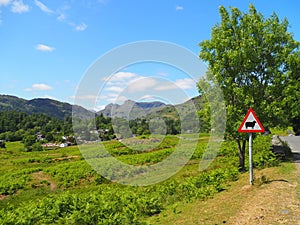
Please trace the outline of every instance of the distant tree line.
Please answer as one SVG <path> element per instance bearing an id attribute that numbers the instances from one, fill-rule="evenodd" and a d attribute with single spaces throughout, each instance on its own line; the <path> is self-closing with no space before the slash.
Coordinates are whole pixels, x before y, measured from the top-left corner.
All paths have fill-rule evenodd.
<path id="1" fill-rule="evenodd" d="M 44 134 L 46 140 L 51 141 L 60 141 L 61 135 L 68 135 L 72 134 L 72 118 L 69 116 L 62 120 L 42 114 L 35 114 L 29 115 L 23 112 L 11 111 L 0 112 L 0 140 L 13 141 L 21 141 L 26 137 L 32 135 L 36 135 L 37 133 Z"/>
<path id="2" fill-rule="evenodd" d="M 67 140 L 62 137 L 66 137 L 74 144 L 76 144 L 74 137 L 72 120 L 72 116 L 67 116 L 63 119 L 60 119 L 43 114 L 27 114 L 23 112 L 15 111 L 4 111 L 0 113 L 0 140 L 7 141 L 21 141 L 24 143 L 26 151 L 38 151 L 43 150 L 41 146 L 42 143 L 53 142 L 62 142 Z M 78 118 L 75 126 L 84 127 L 83 131 L 79 134 L 82 141 L 99 140 L 104 141 L 113 139 L 117 137 L 121 138 L 125 138 L 142 135 L 147 135 L 152 133 L 161 134 L 179 134 L 181 131 L 181 125 L 179 119 L 165 118 L 156 121 L 152 119 L 142 118 L 138 118 L 130 121 L 120 118 L 116 118 L 104 117 L 102 113 L 94 118 L 94 120 L 80 119 Z"/>
<path id="3" fill-rule="evenodd" d="M 46 142 L 62 142 L 62 136 L 72 136 L 72 119 L 69 115 L 63 120 L 62 120 L 42 114 L 33 114 L 29 115 L 23 112 L 13 111 L 4 111 L 0 113 L 0 139 L 4 144 L 4 141 L 23 141 L 25 148 L 25 150 L 29 151 L 34 150 L 38 151 L 43 150 L 41 144 L 41 143 Z"/>

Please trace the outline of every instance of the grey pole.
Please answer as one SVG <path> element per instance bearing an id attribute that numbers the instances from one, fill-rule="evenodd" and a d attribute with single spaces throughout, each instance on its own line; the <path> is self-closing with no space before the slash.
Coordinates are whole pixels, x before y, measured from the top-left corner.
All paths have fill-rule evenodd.
<path id="1" fill-rule="evenodd" d="M 249 163 L 250 179 L 250 185 L 253 185 L 253 170 L 252 155 L 252 133 L 249 133 Z"/>

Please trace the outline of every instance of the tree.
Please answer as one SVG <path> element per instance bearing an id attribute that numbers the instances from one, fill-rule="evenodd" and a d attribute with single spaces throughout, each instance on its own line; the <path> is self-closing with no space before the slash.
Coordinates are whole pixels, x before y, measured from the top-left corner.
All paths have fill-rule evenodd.
<path id="1" fill-rule="evenodd" d="M 29 136 L 25 136 L 23 139 L 24 147 L 25 147 L 25 151 L 31 151 L 32 149 L 33 144 L 36 142 L 36 136 L 34 135 L 27 135 Z"/>
<path id="2" fill-rule="evenodd" d="M 299 74 L 300 68 L 300 52 L 297 52 L 298 56 L 294 58 L 290 58 L 291 70 L 290 76 L 291 78 L 288 82 L 284 91 L 282 94 L 284 97 L 283 105 L 289 106 L 285 108 L 287 109 L 286 114 L 288 117 L 292 127 L 296 135 L 300 135 L 300 78 Z"/>
<path id="3" fill-rule="evenodd" d="M 43 148 L 41 144 L 42 143 L 36 142 L 32 145 L 31 149 L 32 147 L 32 151 L 43 151 Z"/>
<path id="4" fill-rule="evenodd" d="M 211 39 L 200 42 L 200 58 L 209 63 L 208 81 L 213 75 L 218 82 L 223 92 L 227 113 L 226 138 L 236 139 L 238 146 L 240 162 L 240 169 L 245 170 L 244 159 L 245 161 L 245 149 L 247 137 L 243 134 L 238 134 L 237 130 L 248 109 L 252 107 L 259 117 L 265 127 L 280 125 L 288 125 L 289 121 L 285 114 L 287 112 L 283 93 L 286 93 L 286 88 L 293 78 L 291 75 L 295 69 L 297 56 L 299 59 L 299 42 L 295 41 L 292 35 L 288 30 L 288 22 L 286 18 L 281 22 L 275 12 L 267 19 L 250 4 L 248 13 L 242 13 L 239 9 L 232 7 L 230 13 L 222 6 L 218 9 L 222 20 L 212 28 Z M 200 93 L 205 94 L 200 88 Z"/>
<path id="5" fill-rule="evenodd" d="M 0 148 L 6 148 L 6 145 L 4 141 L 0 140 Z"/>
<path id="6" fill-rule="evenodd" d="M 48 142 L 50 142 L 54 140 L 54 138 L 53 134 L 49 132 L 49 133 L 46 134 L 45 137 Z"/>

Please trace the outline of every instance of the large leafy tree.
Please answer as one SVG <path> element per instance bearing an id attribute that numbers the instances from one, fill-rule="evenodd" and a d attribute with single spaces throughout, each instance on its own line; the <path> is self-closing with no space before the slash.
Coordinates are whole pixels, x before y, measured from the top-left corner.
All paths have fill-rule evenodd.
<path id="1" fill-rule="evenodd" d="M 244 13 L 237 8 L 231 7 L 230 12 L 222 6 L 218 9 L 221 17 L 221 22 L 215 25 L 212 29 L 210 40 L 205 40 L 200 43 L 200 58 L 207 62 L 209 66 L 209 71 L 207 79 L 209 80 L 212 73 L 219 84 L 223 92 L 227 113 L 226 138 L 233 138 L 237 140 L 240 159 L 240 168 L 244 171 L 245 148 L 247 139 L 245 134 L 238 134 L 237 130 L 247 110 L 252 107 L 255 111 L 265 127 L 281 125 L 284 126 L 289 123 L 289 119 L 286 115 L 287 108 L 290 102 L 285 97 L 293 93 L 297 87 L 294 83 L 295 78 L 297 77 L 296 68 L 299 64 L 299 43 L 293 39 L 293 35 L 288 30 L 289 25 L 287 19 L 281 21 L 274 12 L 269 18 L 266 18 L 251 4 L 248 12 Z M 205 94 L 205 90 L 200 89 L 200 93 Z M 293 117 L 297 118 L 296 113 Z M 289 85 L 290 89 L 286 90 Z"/>
<path id="2" fill-rule="evenodd" d="M 298 56 L 296 57 L 291 57 L 290 60 L 291 70 L 290 74 L 290 78 L 287 83 L 285 89 L 283 93 L 284 99 L 283 103 L 286 107 L 286 114 L 296 135 L 300 135 L 300 52 L 297 52 Z"/>

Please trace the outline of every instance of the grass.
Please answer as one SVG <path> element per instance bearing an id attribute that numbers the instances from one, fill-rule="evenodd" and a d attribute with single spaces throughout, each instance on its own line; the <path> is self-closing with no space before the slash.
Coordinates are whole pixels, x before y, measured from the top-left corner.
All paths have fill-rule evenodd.
<path id="1" fill-rule="evenodd" d="M 142 151 L 137 153 L 130 152 L 124 144 L 115 141 L 105 142 L 108 151 L 113 153 L 119 160 L 136 165 L 150 165 L 162 160 L 174 151 L 176 144 L 180 141 L 184 149 L 196 148 L 192 158 L 178 173 L 161 183 L 147 187 L 126 187 L 104 179 L 96 173 L 87 163 L 76 146 L 39 152 L 24 152 L 22 142 L 7 143 L 7 149 L 0 149 L 0 178 L 5 175 L 10 176 L 15 173 L 25 173 L 27 179 L 25 187 L 21 187 L 17 192 L 8 196 L 0 195 L 0 210 L 20 206 L 25 203 L 34 204 L 45 199 L 60 199 L 66 197 L 66 192 L 76 196 L 96 195 L 104 189 L 109 193 L 124 193 L 129 200 L 131 194 L 135 196 L 141 196 L 150 206 L 155 208 L 154 215 L 150 214 L 138 220 L 146 220 L 151 224 L 222 224 L 225 220 L 227 224 L 236 217 L 240 216 L 240 209 L 244 207 L 244 201 L 251 198 L 250 193 L 260 195 L 262 190 L 272 187 L 275 183 L 296 185 L 297 181 L 293 178 L 295 169 L 291 163 L 285 163 L 278 167 L 271 168 L 255 171 L 256 179 L 255 187 L 247 188 L 248 179 L 247 174 L 242 174 L 240 180 L 232 183 L 229 178 L 216 186 L 214 182 L 223 179 L 223 172 L 235 178 L 234 171 L 225 169 L 237 167 L 237 154 L 232 144 L 226 142 L 220 150 L 220 154 L 206 171 L 199 171 L 199 163 L 209 138 L 207 134 L 191 134 L 180 137 L 168 136 L 161 142 L 157 143 L 158 147 L 152 150 L 146 150 L 152 147 L 151 139 L 142 140 L 145 145 Z M 212 183 L 207 186 L 201 186 L 207 181 Z M 263 145 L 264 138 L 258 145 Z M 288 179 L 288 182 L 279 180 Z M 208 176 L 202 176 L 205 172 Z"/>
<path id="2" fill-rule="evenodd" d="M 271 133 L 275 135 L 275 134 L 281 136 L 285 136 L 289 134 L 294 133 L 293 130 L 293 128 L 291 127 L 287 127 L 289 128 L 285 129 L 278 127 L 274 127 L 276 128 L 270 128 Z"/>
<path id="3" fill-rule="evenodd" d="M 296 168 L 294 163 L 286 162 L 277 167 L 268 168 L 254 171 L 255 179 L 254 187 L 249 185 L 249 173 L 242 174 L 239 180 L 233 183 L 231 187 L 225 191 L 219 193 L 212 199 L 205 201 L 201 201 L 197 200 L 191 203 L 187 203 L 183 202 L 170 208 L 159 215 L 151 217 L 148 222 L 153 225 L 157 224 L 174 225 L 194 225 L 199 224 L 203 225 L 228 224 L 245 224 L 249 225 L 264 224 L 288 224 L 292 225 L 299 224 L 300 218 L 300 197 L 299 172 Z"/>

